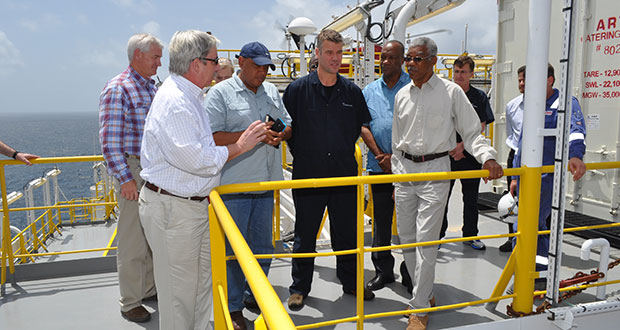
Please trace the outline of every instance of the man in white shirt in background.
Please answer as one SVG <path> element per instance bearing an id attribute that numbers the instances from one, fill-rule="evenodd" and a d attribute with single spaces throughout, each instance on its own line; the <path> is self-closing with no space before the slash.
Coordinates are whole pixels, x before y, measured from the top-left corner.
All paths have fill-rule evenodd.
<path id="1" fill-rule="evenodd" d="M 146 183 L 140 193 L 139 212 L 144 231 L 153 253 L 155 282 L 158 289 L 158 309 L 160 316 L 159 325 L 161 329 L 210 329 L 210 320 L 212 300 L 211 267 L 208 214 L 208 193 L 219 184 L 221 170 L 226 162 L 251 149 L 265 137 L 266 125 L 256 120 L 248 127 L 235 143 L 225 146 L 216 146 L 213 140 L 208 117 L 201 104 L 203 88 L 210 84 L 218 65 L 216 38 L 205 32 L 194 30 L 176 32 L 170 42 L 170 77 L 166 79 L 154 99 L 146 121 L 141 151 L 141 176 Z"/>
<path id="2" fill-rule="evenodd" d="M 518 68 L 518 87 L 520 94 L 507 103 L 506 108 L 506 132 L 507 136 L 506 141 L 506 145 L 510 148 L 506 168 L 512 168 L 515 155 L 518 148 L 521 133 L 523 117 L 524 103 L 525 77 L 525 65 Z M 502 252 L 512 252 L 512 239 L 510 238 L 498 248 Z M 508 189 L 510 189 L 512 178 L 511 176 L 506 176 Z M 514 232 L 512 224 L 508 224 L 509 234 Z"/>
<path id="3" fill-rule="evenodd" d="M 503 175 L 503 170 L 495 160 L 496 152 L 480 132 L 480 120 L 471 105 L 461 87 L 455 83 L 435 76 L 433 68 L 437 61 L 437 46 L 431 38 L 421 37 L 414 40 L 405 57 L 405 63 L 412 82 L 401 89 L 395 96 L 392 138 L 392 173 L 399 174 L 437 172 L 450 171 L 450 161 L 447 153 L 456 147 L 456 132 L 461 135 L 465 149 L 477 159 L 490 173 L 485 180 L 498 178 Z M 395 200 L 398 230 L 401 244 L 438 240 L 450 184 L 449 180 L 442 181 L 404 182 L 395 183 Z M 403 250 L 404 259 L 408 269 L 413 271 L 412 281 L 414 285 L 409 307 L 414 309 L 427 308 L 434 304 L 433 287 L 437 249 L 436 245 Z M 428 322 L 428 314 L 410 314 L 407 330 L 418 330 L 425 329 Z"/>

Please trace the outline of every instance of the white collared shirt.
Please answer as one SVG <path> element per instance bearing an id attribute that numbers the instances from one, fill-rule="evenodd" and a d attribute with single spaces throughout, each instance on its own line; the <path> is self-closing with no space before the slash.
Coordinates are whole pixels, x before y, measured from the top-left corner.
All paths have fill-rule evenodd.
<path id="1" fill-rule="evenodd" d="M 523 118 L 524 102 L 524 98 L 523 94 L 521 94 L 510 101 L 506 106 L 506 132 L 507 136 L 506 141 L 507 146 L 516 151 L 518 148 L 519 141 L 521 133 Z"/>
<path id="2" fill-rule="evenodd" d="M 141 177 L 145 180 L 176 195 L 184 197 L 199 196 L 207 196 L 211 190 L 219 184 L 221 171 L 228 157 L 228 149 L 224 146 L 216 146 L 212 136 L 208 116 L 202 108 L 202 89 L 183 77 L 173 74 L 164 81 L 156 94 L 146 119 L 144 135 L 141 150 L 141 164 L 142 168 Z"/>
<path id="3" fill-rule="evenodd" d="M 476 158 L 482 164 L 488 160 L 496 158 L 496 152 L 481 133 L 480 120 L 460 86 L 450 81 L 440 78 L 433 74 L 431 78 L 419 88 L 412 82 L 405 86 L 397 93 L 395 98 L 392 134 L 392 142 L 393 154 L 402 151 L 417 156 L 439 153 L 449 151 L 456 147 L 456 131 L 461 135 L 466 150 Z"/>

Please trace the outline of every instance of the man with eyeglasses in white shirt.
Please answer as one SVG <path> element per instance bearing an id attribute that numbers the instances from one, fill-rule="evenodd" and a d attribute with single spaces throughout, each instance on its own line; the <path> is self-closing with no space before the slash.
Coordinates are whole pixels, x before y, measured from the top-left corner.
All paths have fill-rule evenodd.
<path id="1" fill-rule="evenodd" d="M 455 83 L 435 76 L 433 68 L 437 61 L 437 46 L 431 38 L 421 37 L 414 40 L 405 57 L 405 63 L 412 82 L 401 89 L 395 96 L 392 136 L 392 173 L 401 174 L 450 171 L 449 151 L 455 149 L 457 132 L 462 136 L 465 149 L 483 164 L 483 169 L 489 170 L 489 175 L 485 180 L 498 178 L 503 175 L 503 170 L 495 160 L 496 152 L 480 133 L 480 121 L 461 87 Z M 404 182 L 395 182 L 395 202 L 399 236 L 401 244 L 438 240 L 450 184 L 446 179 L 442 181 Z M 413 271 L 412 281 L 414 285 L 409 307 L 413 309 L 429 308 L 434 304 L 433 287 L 437 249 L 434 245 L 403 250 L 404 259 L 408 269 Z M 425 329 L 428 322 L 428 314 L 410 314 L 407 330 Z"/>
<path id="2" fill-rule="evenodd" d="M 208 193 L 220 183 L 220 172 L 226 162 L 251 149 L 265 137 L 266 125 L 259 121 L 253 122 L 235 142 L 226 146 L 216 146 L 211 133 L 208 116 L 201 106 L 203 88 L 209 84 L 218 68 L 216 38 L 205 32 L 194 30 L 176 32 L 170 42 L 170 76 L 164 82 L 155 97 L 146 120 L 141 153 L 142 177 L 146 183 L 140 193 L 139 204 L 140 219 L 153 254 L 155 282 L 158 290 L 159 325 L 161 329 L 210 329 L 210 320 L 212 300 L 211 265 L 208 214 Z"/>

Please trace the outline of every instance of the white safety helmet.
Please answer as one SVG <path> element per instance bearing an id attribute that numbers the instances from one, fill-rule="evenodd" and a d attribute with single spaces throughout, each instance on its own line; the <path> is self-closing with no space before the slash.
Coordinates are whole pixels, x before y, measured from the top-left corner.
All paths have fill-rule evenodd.
<path id="1" fill-rule="evenodd" d="M 507 193 L 499 200 L 497 208 L 498 210 L 499 216 L 501 220 L 507 223 L 514 223 L 517 221 L 518 207 L 517 202 L 510 193 Z"/>

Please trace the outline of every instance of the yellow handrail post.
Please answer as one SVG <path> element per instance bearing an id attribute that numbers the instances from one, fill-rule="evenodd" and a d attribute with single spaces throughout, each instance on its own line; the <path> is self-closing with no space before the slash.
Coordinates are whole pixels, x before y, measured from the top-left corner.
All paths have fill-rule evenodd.
<path id="1" fill-rule="evenodd" d="M 364 184 L 360 182 L 357 186 L 357 222 L 356 226 L 357 232 L 357 251 L 356 256 L 357 260 L 356 301 L 357 327 L 358 330 L 363 329 L 364 317 L 364 242 Z M 355 149 L 359 151 L 359 147 Z"/>
<path id="2" fill-rule="evenodd" d="M 542 168 L 522 166 L 524 172 L 520 178 L 520 192 L 518 222 L 518 231 L 521 235 L 517 236 L 516 252 L 516 263 L 515 268 L 514 291 L 516 295 L 513 301 L 513 307 L 515 311 L 523 313 L 531 313 L 533 304 L 533 297 L 535 273 L 535 261 L 538 233 L 539 206 Z"/>
<path id="3" fill-rule="evenodd" d="M 4 165 L 0 165 L 0 189 L 2 200 L 3 217 L 2 230 L 3 235 L 2 239 L 1 250 L 2 250 L 0 282 L 0 295 L 4 296 L 5 290 L 5 285 L 7 278 L 7 260 L 8 262 L 8 267 L 11 274 L 15 273 L 12 247 L 11 246 L 10 223 L 8 204 L 6 186 L 5 170 Z"/>
<path id="4" fill-rule="evenodd" d="M 273 224 L 272 243 L 275 249 L 276 246 L 276 241 L 280 239 L 280 190 L 274 190 L 274 201 Z"/>
<path id="5" fill-rule="evenodd" d="M 226 261 L 225 234 L 218 220 L 212 205 L 210 204 L 208 208 L 209 212 L 210 239 L 211 249 L 212 279 L 214 302 L 213 301 L 214 325 L 216 329 L 226 326 L 225 315 L 221 302 L 222 298 L 227 305 L 227 290 L 226 267 Z M 223 286 L 223 296 L 218 293 L 218 286 Z"/>
<path id="6" fill-rule="evenodd" d="M 265 322 L 264 318 L 262 314 L 260 314 L 254 322 L 254 329 L 257 330 L 268 330 L 268 328 Z"/>

